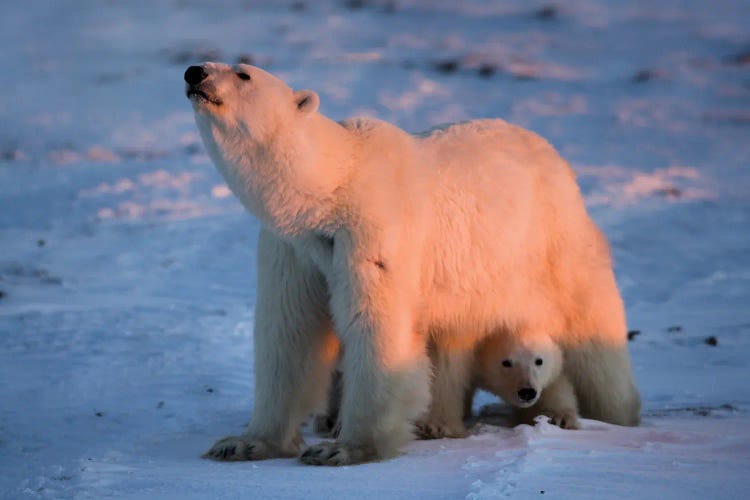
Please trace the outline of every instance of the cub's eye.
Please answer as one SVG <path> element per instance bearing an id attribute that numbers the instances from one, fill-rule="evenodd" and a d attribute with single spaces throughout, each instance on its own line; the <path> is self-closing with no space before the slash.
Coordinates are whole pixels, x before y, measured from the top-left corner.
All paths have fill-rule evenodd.
<path id="1" fill-rule="evenodd" d="M 241 79 L 242 80 L 250 80 L 251 76 L 247 74 L 242 72 L 238 72 L 237 74 L 236 72 L 237 77 Z"/>
<path id="2" fill-rule="evenodd" d="M 535 363 L 537 366 L 541 366 L 543 364 L 543 360 L 541 358 L 537 358 L 535 361 Z"/>
<path id="3" fill-rule="evenodd" d="M 513 367 L 512 366 L 512 362 L 509 360 L 507 359 L 502 361 L 502 365 L 507 368 Z"/>

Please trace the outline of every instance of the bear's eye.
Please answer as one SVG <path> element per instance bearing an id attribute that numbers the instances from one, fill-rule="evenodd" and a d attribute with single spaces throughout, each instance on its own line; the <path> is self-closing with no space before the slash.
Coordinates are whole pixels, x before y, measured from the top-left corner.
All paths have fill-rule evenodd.
<path id="1" fill-rule="evenodd" d="M 242 72 L 238 72 L 237 74 L 236 72 L 237 77 L 241 79 L 242 80 L 250 80 L 251 76 L 247 74 Z"/>
<path id="2" fill-rule="evenodd" d="M 509 360 L 507 359 L 502 361 L 502 365 L 507 368 L 513 367 L 512 366 L 512 362 Z"/>
<path id="3" fill-rule="evenodd" d="M 541 366 L 543 364 L 543 360 L 541 358 L 537 358 L 535 361 L 535 363 L 537 366 Z"/>

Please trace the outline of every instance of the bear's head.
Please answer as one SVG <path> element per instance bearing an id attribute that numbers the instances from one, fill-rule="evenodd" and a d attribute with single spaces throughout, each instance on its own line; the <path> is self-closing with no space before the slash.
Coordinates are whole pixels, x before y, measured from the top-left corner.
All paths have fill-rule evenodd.
<path id="1" fill-rule="evenodd" d="M 226 131 L 241 132 L 244 139 L 256 142 L 263 143 L 273 140 L 280 129 L 287 130 L 295 128 L 300 119 L 317 111 L 319 104 L 319 96 L 311 90 L 294 91 L 280 79 L 259 68 L 244 64 L 231 66 L 210 61 L 199 66 L 191 66 L 185 71 L 186 95 L 191 100 L 200 126 L 202 122 L 207 122 Z"/>
<path id="2" fill-rule="evenodd" d="M 498 336 L 485 343 L 480 352 L 481 375 L 486 387 L 512 405 L 523 408 L 530 407 L 538 401 L 544 389 L 561 374 L 563 359 L 562 351 L 554 341 L 546 336 L 539 336 L 523 338 L 512 338 L 505 336 Z"/>
<path id="3" fill-rule="evenodd" d="M 230 65 L 208 62 L 201 65 L 188 67 L 184 75 L 186 95 L 192 103 L 197 124 L 209 155 L 233 192 L 248 210 L 259 218 L 266 226 L 280 234 L 291 235 L 324 226 L 329 215 L 332 196 L 345 177 L 347 167 L 341 159 L 348 155 L 346 139 L 342 139 L 343 128 L 317 112 L 319 105 L 318 94 L 310 90 L 294 91 L 280 79 L 259 68 L 244 64 Z"/>

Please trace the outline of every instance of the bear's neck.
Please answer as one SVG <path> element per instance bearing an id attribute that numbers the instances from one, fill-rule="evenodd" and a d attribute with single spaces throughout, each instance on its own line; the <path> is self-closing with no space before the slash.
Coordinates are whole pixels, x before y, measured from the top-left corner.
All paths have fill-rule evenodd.
<path id="1" fill-rule="evenodd" d="M 356 138 L 349 130 L 319 113 L 304 118 L 304 126 L 295 130 L 276 133 L 263 141 L 249 144 L 241 156 L 233 158 L 224 157 L 224 175 L 233 191 L 248 209 L 270 229 L 281 236 L 289 239 L 304 238 L 312 233 L 330 236 L 338 229 L 337 224 L 341 223 L 340 211 L 345 210 L 340 194 L 348 181 L 356 159 Z"/>

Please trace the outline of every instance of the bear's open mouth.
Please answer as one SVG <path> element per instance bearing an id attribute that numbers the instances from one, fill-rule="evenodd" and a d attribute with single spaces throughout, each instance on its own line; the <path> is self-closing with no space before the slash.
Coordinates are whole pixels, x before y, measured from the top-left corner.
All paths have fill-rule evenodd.
<path id="1" fill-rule="evenodd" d="M 186 92 L 186 96 L 190 99 L 196 98 L 215 105 L 220 105 L 224 102 L 217 97 L 208 94 L 204 91 L 196 88 L 189 88 Z"/>

